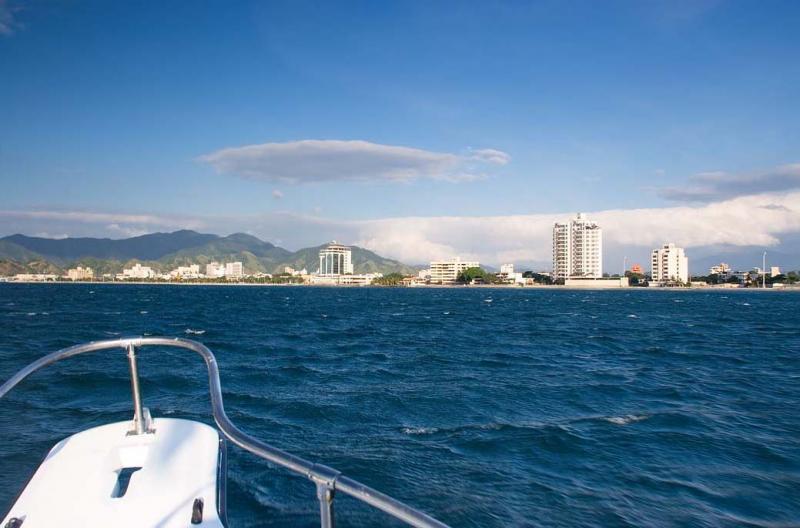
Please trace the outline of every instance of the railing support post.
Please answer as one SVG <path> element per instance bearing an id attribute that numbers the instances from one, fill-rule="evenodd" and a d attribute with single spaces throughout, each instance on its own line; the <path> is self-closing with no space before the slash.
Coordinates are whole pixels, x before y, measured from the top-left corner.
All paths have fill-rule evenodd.
<path id="1" fill-rule="evenodd" d="M 319 482 L 316 484 L 317 490 L 317 495 L 320 505 L 320 518 L 321 528 L 335 528 L 334 507 L 334 503 L 333 505 L 335 489 L 326 483 Z"/>
<path id="2" fill-rule="evenodd" d="M 127 354 L 130 370 L 131 385 L 134 410 L 134 427 L 131 434 L 140 435 L 145 432 L 145 422 L 142 405 L 135 347 L 132 343 L 128 343 Z"/>
<path id="3" fill-rule="evenodd" d="M 320 519 L 322 528 L 335 528 L 334 507 L 333 503 L 335 494 L 336 482 L 341 473 L 333 468 L 320 464 L 314 464 L 307 475 L 316 484 L 317 497 L 320 504 Z"/>

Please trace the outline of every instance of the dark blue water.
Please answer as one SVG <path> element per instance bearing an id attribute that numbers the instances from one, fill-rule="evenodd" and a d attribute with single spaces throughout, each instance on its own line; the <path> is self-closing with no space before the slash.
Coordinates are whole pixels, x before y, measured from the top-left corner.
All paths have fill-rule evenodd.
<path id="1" fill-rule="evenodd" d="M 218 354 L 227 413 L 242 429 L 274 445 L 326 464 L 421 508 L 455 526 L 800 526 L 800 295 L 792 293 L 725 291 L 701 292 L 629 291 L 589 292 L 534 289 L 337 289 L 290 287 L 196 287 L 112 285 L 0 285 L 0 377 L 4 380 L 24 365 L 47 352 L 84 341 L 138 334 L 188 337 L 186 329 L 206 331 L 196 337 Z M 129 384 L 123 353 L 79 357 L 35 375 L 0 403 L 0 510 L 6 511 L 16 492 L 54 442 L 78 430 L 130 417 Z M 318 525 L 313 485 L 234 448 L 230 449 L 229 518 L 232 527 Z M 182 417 L 210 422 L 204 368 L 198 357 L 177 351 L 150 349 L 140 355 L 145 402 L 156 416 Z M 384 516 L 341 496 L 336 502 L 340 526 L 392 524 Z"/>

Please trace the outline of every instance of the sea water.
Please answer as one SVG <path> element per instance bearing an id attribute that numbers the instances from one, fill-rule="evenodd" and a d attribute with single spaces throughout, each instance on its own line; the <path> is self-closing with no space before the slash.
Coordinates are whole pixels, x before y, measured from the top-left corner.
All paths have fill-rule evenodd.
<path id="1" fill-rule="evenodd" d="M 200 340 L 217 354 L 228 416 L 244 431 L 284 450 L 337 468 L 345 474 L 418 507 L 453 526 L 798 526 L 800 515 L 800 294 L 773 292 L 447 288 L 405 289 L 357 288 L 0 284 L 0 380 L 47 352 L 86 341 L 138 335 L 166 335 Z M 53 444 L 78 430 L 131 417 L 129 381 L 124 351 L 110 351 L 69 359 L 29 378 L 0 403 L 0 510 L 5 513 L 19 490 Z M 310 482 L 230 446 L 228 484 L 230 526 L 318 526 L 315 490 Z M 143 349 L 139 356 L 144 401 L 154 416 L 179 417 L 212 423 L 204 364 L 185 350 Z M 336 505 L 339 526 L 394 525 L 386 516 L 339 494 Z"/>

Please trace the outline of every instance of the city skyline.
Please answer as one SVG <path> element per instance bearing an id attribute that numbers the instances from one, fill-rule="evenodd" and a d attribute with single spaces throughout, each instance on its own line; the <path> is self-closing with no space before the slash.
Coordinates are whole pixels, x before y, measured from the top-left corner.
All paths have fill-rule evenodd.
<path id="1" fill-rule="evenodd" d="M 293 250 L 335 239 L 413 264 L 459 255 L 497 266 L 507 261 L 540 266 L 550 261 L 551 226 L 582 211 L 604 227 L 605 269 L 618 273 L 626 255 L 630 262 L 648 262 L 650 251 L 669 239 L 694 254 L 752 263 L 765 248 L 787 267 L 800 265 L 800 76 L 796 28 L 800 6 L 787 2 L 764 7 L 732 2 L 616 2 L 606 5 L 486 5 L 478 3 L 407 4 L 403 7 L 365 4 L 298 6 L 292 3 L 177 5 L 170 9 L 89 2 L 79 7 L 0 0 L 0 97 L 6 103 L 0 130 L 0 235 L 123 237 L 185 228 L 220 234 L 245 232 Z"/>

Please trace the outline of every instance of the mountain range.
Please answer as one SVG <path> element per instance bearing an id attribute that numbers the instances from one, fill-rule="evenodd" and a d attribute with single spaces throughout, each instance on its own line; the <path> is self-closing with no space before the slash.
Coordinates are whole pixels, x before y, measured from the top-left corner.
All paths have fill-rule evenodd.
<path id="1" fill-rule="evenodd" d="M 155 233 L 124 239 L 92 238 L 74 238 L 54 239 L 35 237 L 18 234 L 0 238 L 0 275 L 12 275 L 18 273 L 59 273 L 69 267 L 80 266 L 92 267 L 96 274 L 121 272 L 122 268 L 138 262 L 162 271 L 168 271 L 182 265 L 197 264 L 204 265 L 213 261 L 242 261 L 246 272 L 280 273 L 287 266 L 314 271 L 318 268 L 318 254 L 323 245 L 291 251 L 261 240 L 254 236 L 238 232 L 227 236 L 204 234 L 189 230 L 181 230 L 169 233 Z M 415 273 L 415 268 L 395 260 L 384 258 L 369 250 L 352 246 L 352 259 L 355 273 Z"/>

